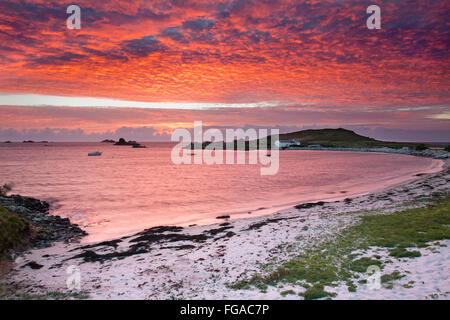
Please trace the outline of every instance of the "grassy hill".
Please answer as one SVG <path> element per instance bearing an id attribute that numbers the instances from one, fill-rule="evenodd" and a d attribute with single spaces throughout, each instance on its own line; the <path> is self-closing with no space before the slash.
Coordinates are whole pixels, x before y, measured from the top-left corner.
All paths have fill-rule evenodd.
<path id="1" fill-rule="evenodd" d="M 414 143 L 391 142 L 381 141 L 357 134 L 353 131 L 341 128 L 336 129 L 312 129 L 283 134 L 279 134 L 279 140 L 295 140 L 301 142 L 302 146 L 315 145 L 320 145 L 324 147 L 336 147 L 371 148 L 382 147 L 397 148 L 408 147 L 413 149 L 422 144 Z M 223 149 L 229 149 L 236 149 L 237 145 L 237 141 L 235 141 L 227 144 L 223 143 Z M 202 146 L 191 144 L 190 148 L 195 149 L 206 148 L 211 142 L 203 142 Z M 245 141 L 245 147 L 247 151 L 249 147 L 248 141 Z M 269 144 L 272 137 L 268 137 Z"/>
<path id="2" fill-rule="evenodd" d="M 350 130 L 340 128 L 336 129 L 315 129 L 305 130 L 284 134 L 280 134 L 279 139 L 282 140 L 293 140 L 300 141 L 302 145 L 319 144 L 324 147 L 358 147 L 362 148 L 369 147 L 387 147 L 396 148 L 407 147 L 414 148 L 419 144 L 411 143 L 389 142 L 376 140 L 371 138 L 360 135 Z"/>

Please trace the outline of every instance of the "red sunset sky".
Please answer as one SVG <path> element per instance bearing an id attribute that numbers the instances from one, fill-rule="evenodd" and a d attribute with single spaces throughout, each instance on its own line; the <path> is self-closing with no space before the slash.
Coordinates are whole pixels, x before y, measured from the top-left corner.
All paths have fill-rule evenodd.
<path id="1" fill-rule="evenodd" d="M 81 7 L 81 30 L 69 30 L 66 26 L 66 8 L 72 3 L 65 1 L 22 0 L 0 2 L 0 140 L 36 139 L 58 141 L 76 141 L 123 137 L 147 141 L 168 139 L 173 128 L 193 126 L 193 120 L 202 120 L 206 127 L 278 127 L 283 132 L 304 128 L 345 127 L 376 138 L 407 141 L 450 141 L 449 54 L 450 34 L 448 1 L 352 1 L 315 1 L 221 0 L 91 1 L 82 0 L 74 3 Z M 366 7 L 376 3 L 381 9 L 381 30 L 368 30 Z"/>

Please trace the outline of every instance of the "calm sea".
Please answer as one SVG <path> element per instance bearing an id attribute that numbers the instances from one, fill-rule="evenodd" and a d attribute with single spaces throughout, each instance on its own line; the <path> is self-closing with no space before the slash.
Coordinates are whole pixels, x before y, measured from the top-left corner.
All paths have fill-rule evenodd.
<path id="1" fill-rule="evenodd" d="M 439 169 L 441 162 L 433 159 L 391 154 L 323 151 L 280 151 L 280 166 L 278 174 L 273 176 L 260 176 L 260 165 L 173 165 L 170 156 L 173 143 L 146 143 L 148 149 L 136 149 L 126 146 L 116 146 L 100 143 L 43 143 L 28 144 L 18 143 L 8 144 L 0 143 L 0 183 L 14 181 L 14 192 L 48 201 L 52 204 L 52 213 L 68 217 L 89 233 L 86 242 L 103 240 L 124 235 L 157 225 L 183 225 L 215 223 L 219 215 L 231 214 L 233 218 L 265 214 L 287 205 L 319 200 L 332 200 L 372 191 L 410 179 L 417 173 L 435 171 Z M 88 152 L 103 151 L 102 157 L 87 157 Z"/>

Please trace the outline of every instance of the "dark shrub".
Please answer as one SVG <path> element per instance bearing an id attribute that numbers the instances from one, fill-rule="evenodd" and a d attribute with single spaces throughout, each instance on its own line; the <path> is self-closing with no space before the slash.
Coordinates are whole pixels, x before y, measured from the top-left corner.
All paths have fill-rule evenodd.
<path id="1" fill-rule="evenodd" d="M 424 144 L 420 144 L 416 146 L 415 149 L 417 151 L 423 151 L 429 148 Z"/>
<path id="2" fill-rule="evenodd" d="M 8 192 L 12 191 L 13 185 L 12 183 L 7 183 L 2 186 L 0 186 L 0 195 L 2 196 L 6 196 Z"/>

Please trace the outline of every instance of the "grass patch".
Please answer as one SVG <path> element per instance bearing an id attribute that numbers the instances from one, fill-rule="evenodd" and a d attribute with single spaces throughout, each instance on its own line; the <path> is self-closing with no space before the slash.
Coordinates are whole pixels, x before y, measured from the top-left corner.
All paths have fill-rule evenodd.
<path id="1" fill-rule="evenodd" d="M 421 255 L 422 254 L 418 251 L 409 251 L 404 248 L 396 248 L 389 251 L 390 255 L 396 258 L 409 258 L 420 257 Z"/>
<path id="2" fill-rule="evenodd" d="M 356 286 L 352 281 L 348 280 L 346 283 L 347 287 L 349 292 L 356 292 L 357 287 Z"/>
<path id="3" fill-rule="evenodd" d="M 386 274 L 381 276 L 381 283 L 385 283 L 395 281 L 393 280 L 398 280 L 406 276 L 407 275 L 403 275 L 398 271 L 394 271 L 394 272 L 390 274 Z"/>
<path id="4" fill-rule="evenodd" d="M 364 257 L 359 259 L 351 261 L 349 265 L 349 269 L 356 272 L 363 273 L 367 270 L 369 266 L 375 265 L 379 267 L 382 267 L 382 262 L 378 260 L 374 260 L 370 258 L 366 257 Z"/>
<path id="5" fill-rule="evenodd" d="M 305 300 L 314 300 L 323 298 L 328 297 L 332 297 L 336 296 L 336 294 L 325 291 L 323 285 L 317 284 L 308 289 L 304 292 L 303 293 L 299 293 L 299 296 L 303 296 Z"/>
<path id="6" fill-rule="evenodd" d="M 27 294 L 27 293 L 7 295 L 0 295 L 0 299 L 5 300 L 66 300 L 70 299 L 81 300 L 89 298 L 89 294 L 85 291 L 70 293 L 66 293 L 54 291 L 55 292 L 50 292 L 43 294 Z"/>
<path id="7" fill-rule="evenodd" d="M 295 295 L 295 291 L 291 290 L 285 290 L 287 291 L 282 291 L 280 294 L 284 297 L 288 295 Z"/>
<path id="8" fill-rule="evenodd" d="M 415 283 L 415 281 L 409 281 L 408 283 L 403 285 L 404 288 L 413 288 Z"/>
<path id="9" fill-rule="evenodd" d="M 368 214 L 361 216 L 359 222 L 343 231 L 334 239 L 308 249 L 303 253 L 280 266 L 277 270 L 265 275 L 255 275 L 250 279 L 237 282 L 230 287 L 237 289 L 246 289 L 254 286 L 259 287 L 263 285 L 276 285 L 280 282 L 295 284 L 303 281 L 311 285 L 304 293 L 298 294 L 310 299 L 316 299 L 334 295 L 325 291 L 323 286 L 334 286 L 343 281 L 347 283 L 349 291 L 355 291 L 356 287 L 351 280 L 361 278 L 362 274 L 367 272 L 367 268 L 374 265 L 382 269 L 384 264 L 391 260 L 383 261 L 379 255 L 359 258 L 354 252 L 366 252 L 370 248 L 376 247 L 389 250 L 391 258 L 414 258 L 420 256 L 420 252 L 416 250 L 407 250 L 407 248 L 423 248 L 434 242 L 450 238 L 450 197 L 446 196 L 425 208 L 411 209 L 390 214 Z M 400 279 L 405 276 L 395 273 L 383 276 L 382 281 L 389 282 Z M 357 282 L 361 284 L 367 283 L 364 278 Z"/>
<path id="10" fill-rule="evenodd" d="M 8 211 L 1 206 L 0 207 L 0 257 L 9 250 L 19 245 L 25 238 L 30 229 L 30 225 L 28 221 L 21 217 Z"/>

